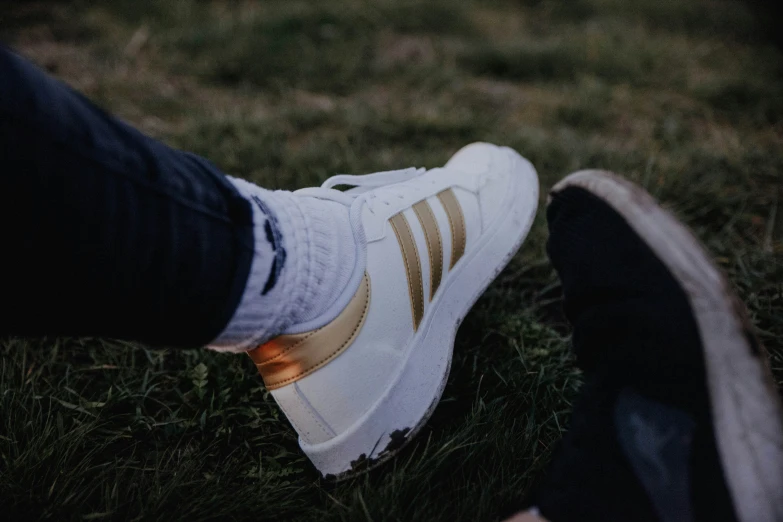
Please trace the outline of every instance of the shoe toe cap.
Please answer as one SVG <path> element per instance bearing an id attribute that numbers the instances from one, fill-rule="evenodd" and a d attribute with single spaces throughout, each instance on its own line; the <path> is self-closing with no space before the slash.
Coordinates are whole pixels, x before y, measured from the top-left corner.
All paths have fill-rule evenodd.
<path id="1" fill-rule="evenodd" d="M 537 180 L 532 165 L 511 149 L 481 142 L 468 145 L 459 150 L 446 164 L 446 168 L 474 177 L 477 181 L 477 192 L 481 214 L 482 222 L 486 227 L 502 215 L 507 205 L 519 203 L 512 193 L 522 190 L 537 191 Z"/>

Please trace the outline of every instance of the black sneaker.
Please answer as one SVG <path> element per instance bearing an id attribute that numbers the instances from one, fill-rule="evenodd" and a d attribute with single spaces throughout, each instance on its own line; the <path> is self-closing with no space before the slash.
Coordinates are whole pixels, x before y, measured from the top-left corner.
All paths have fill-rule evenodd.
<path id="1" fill-rule="evenodd" d="M 562 281 L 566 314 L 574 328 L 573 341 L 578 363 L 585 373 L 585 386 L 573 413 L 571 425 L 532 501 L 549 521 L 717 521 L 768 522 L 783 521 L 783 413 L 764 350 L 756 340 L 744 310 L 726 280 L 693 235 L 640 188 L 608 172 L 584 171 L 569 176 L 553 188 L 547 215 L 550 229 L 548 253 Z"/>

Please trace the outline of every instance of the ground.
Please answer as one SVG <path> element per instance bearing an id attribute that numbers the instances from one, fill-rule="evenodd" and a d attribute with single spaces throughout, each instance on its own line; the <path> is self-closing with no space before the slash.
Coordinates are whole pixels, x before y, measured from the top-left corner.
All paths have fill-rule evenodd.
<path id="1" fill-rule="evenodd" d="M 542 183 L 542 208 L 548 187 L 572 170 L 589 167 L 609 168 L 641 184 L 694 229 L 736 285 L 771 355 L 777 383 L 783 382 L 783 66 L 783 56 L 767 39 L 770 21 L 748 4 L 732 0 L 537 0 L 448 1 L 440 0 L 250 1 L 116 0 L 109 2 L 21 2 L 0 10 L 0 35 L 17 50 L 119 116 L 172 145 L 204 155 L 226 171 L 269 187 L 292 188 L 315 184 L 335 173 L 363 173 L 409 166 L 438 167 L 463 144 L 481 140 L 512 146 L 535 163 Z M 0 497 L 8 519 L 110 519 L 493 520 L 507 514 L 530 487 L 564 430 L 581 379 L 568 350 L 568 329 L 560 309 L 560 286 L 545 256 L 546 227 L 542 211 L 520 253 L 476 305 L 459 330 L 449 385 L 430 423 L 400 457 L 375 472 L 336 486 L 322 481 L 297 447 L 296 436 L 256 376 L 251 360 L 199 350 L 163 350 L 103 339 L 0 339 Z"/>

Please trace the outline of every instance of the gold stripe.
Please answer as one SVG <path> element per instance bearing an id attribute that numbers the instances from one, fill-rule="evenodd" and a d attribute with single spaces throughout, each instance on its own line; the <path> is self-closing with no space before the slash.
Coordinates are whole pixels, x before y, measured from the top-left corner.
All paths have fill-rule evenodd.
<path id="1" fill-rule="evenodd" d="M 451 251 L 450 270 L 456 263 L 464 254 L 466 243 L 465 219 L 460 205 L 452 189 L 448 189 L 439 193 L 438 197 L 441 202 L 448 217 L 452 236 Z"/>
<path id="2" fill-rule="evenodd" d="M 431 301 L 441 282 L 443 262 L 443 253 L 442 240 L 439 229 L 430 205 L 424 200 L 414 205 L 413 208 L 423 229 L 427 245 L 429 255 L 430 267 L 430 301 Z"/>
<path id="3" fill-rule="evenodd" d="M 323 327 L 310 332 L 280 336 L 248 352 L 258 369 L 268 389 L 272 390 L 294 382 L 312 373 L 336 357 L 351 345 L 360 331 L 368 312 L 370 300 L 370 283 L 369 276 L 366 272 L 359 288 L 349 303 L 337 318 Z"/>
<path id="4" fill-rule="evenodd" d="M 414 331 L 418 328 L 420 322 L 423 315 L 423 289 L 421 265 L 413 234 L 407 221 L 403 214 L 399 213 L 392 217 L 390 221 L 398 240 L 402 253 L 406 269 L 412 312 Z"/>

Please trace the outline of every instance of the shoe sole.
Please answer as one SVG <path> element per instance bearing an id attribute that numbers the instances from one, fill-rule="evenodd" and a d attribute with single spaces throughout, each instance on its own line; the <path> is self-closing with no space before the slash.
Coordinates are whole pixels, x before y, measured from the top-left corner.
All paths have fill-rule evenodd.
<path id="1" fill-rule="evenodd" d="M 514 187 L 508 191 L 501 208 L 509 208 L 488 229 L 492 231 L 459 260 L 437 292 L 415 335 L 406 348 L 405 362 L 382 396 L 365 415 L 346 431 L 324 443 L 309 445 L 300 440 L 300 446 L 325 478 L 339 482 L 375 468 L 396 455 L 428 421 L 439 401 L 448 379 L 456 333 L 462 320 L 480 296 L 508 263 L 521 246 L 531 227 L 537 211 L 539 193 L 537 175 L 533 165 L 509 148 L 502 148 L 514 161 Z M 349 461 L 350 469 L 344 469 Z"/>
<path id="2" fill-rule="evenodd" d="M 726 278 L 691 231 L 668 212 L 661 208 L 647 192 L 627 180 L 606 171 L 589 170 L 572 173 L 551 190 L 555 193 L 569 187 L 580 187 L 599 197 L 619 213 L 673 274 L 687 295 L 700 332 L 718 449 L 725 475 L 738 517 L 742 522 L 773 522 L 783 520 L 783 409 L 772 377 L 766 352 L 758 342 L 753 342 L 753 326 L 748 319 L 744 306 L 733 292 Z"/>

